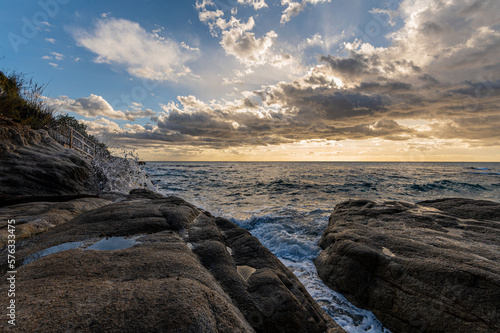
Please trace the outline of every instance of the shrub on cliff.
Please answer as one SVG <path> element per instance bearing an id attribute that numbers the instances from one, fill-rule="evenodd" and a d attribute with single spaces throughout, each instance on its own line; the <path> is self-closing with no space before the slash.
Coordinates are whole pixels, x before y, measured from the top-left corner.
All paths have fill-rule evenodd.
<path id="1" fill-rule="evenodd" d="M 0 117 L 10 118 L 15 122 L 28 126 L 35 130 L 49 127 L 56 128 L 62 125 L 68 125 L 72 127 L 94 143 L 99 153 L 109 157 L 110 154 L 105 144 L 101 142 L 95 137 L 87 132 L 87 126 L 78 121 L 76 118 L 66 115 L 60 115 L 54 116 L 56 108 L 47 104 L 42 97 L 42 93 L 45 87 L 36 83 L 31 79 L 27 80 L 24 75 L 13 72 L 9 74 L 0 71 Z"/>
<path id="2" fill-rule="evenodd" d="M 103 154 L 106 156 L 110 155 L 106 145 L 98 140 L 95 136 L 92 135 L 87 132 L 87 126 L 79 121 L 74 117 L 64 114 L 60 114 L 55 117 L 50 126 L 55 128 L 66 125 L 71 127 L 87 138 L 95 144 L 97 149 L 98 153 Z"/>
<path id="3" fill-rule="evenodd" d="M 32 79 L 28 80 L 22 75 L 14 72 L 7 74 L 0 71 L 0 115 L 4 117 L 10 118 L 14 121 L 29 126 L 34 129 L 39 129 L 44 127 L 54 120 L 53 114 L 55 110 L 54 108 L 45 104 L 41 97 L 45 86 L 35 83 Z"/>

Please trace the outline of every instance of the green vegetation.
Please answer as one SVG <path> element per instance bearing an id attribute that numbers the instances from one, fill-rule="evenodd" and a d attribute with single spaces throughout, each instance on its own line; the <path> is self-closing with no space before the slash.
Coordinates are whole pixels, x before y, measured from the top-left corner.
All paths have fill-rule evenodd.
<path id="1" fill-rule="evenodd" d="M 97 150 L 106 154 L 107 155 L 111 155 L 107 149 L 106 145 L 98 140 L 95 136 L 88 134 L 86 125 L 80 122 L 75 118 L 71 116 L 67 115 L 59 114 L 61 115 L 57 115 L 51 124 L 51 128 L 52 127 L 56 128 L 62 126 L 67 125 L 79 132 L 95 144 Z"/>
<path id="2" fill-rule="evenodd" d="M 0 118 L 8 118 L 15 122 L 28 126 L 35 130 L 40 129 L 57 128 L 65 125 L 69 125 L 96 144 L 96 148 L 103 154 L 110 155 L 105 144 L 101 142 L 95 137 L 87 132 L 87 126 L 71 116 L 61 114 L 55 115 L 57 108 L 47 105 L 42 96 L 45 86 L 35 83 L 32 79 L 28 80 L 23 75 L 13 72 L 9 74 L 0 71 Z"/>
<path id="3" fill-rule="evenodd" d="M 41 96 L 45 87 L 35 83 L 31 80 L 26 80 L 24 76 L 14 72 L 7 75 L 0 71 L 0 114 L 4 117 L 10 118 L 14 121 L 29 126 L 34 129 L 40 129 L 49 124 L 53 119 L 54 108 L 45 104 Z"/>

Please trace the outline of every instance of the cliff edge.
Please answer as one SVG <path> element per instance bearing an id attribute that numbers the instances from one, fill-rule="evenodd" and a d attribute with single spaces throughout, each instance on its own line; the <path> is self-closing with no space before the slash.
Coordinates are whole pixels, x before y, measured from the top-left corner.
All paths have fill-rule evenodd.
<path id="1" fill-rule="evenodd" d="M 64 147 L 51 138 L 45 130 L 33 130 L 26 126 L 22 126 L 4 119 L 0 119 L 0 201 L 22 196 L 37 196 L 94 194 L 99 191 L 99 186 L 92 169 L 90 161 L 75 151 Z"/>

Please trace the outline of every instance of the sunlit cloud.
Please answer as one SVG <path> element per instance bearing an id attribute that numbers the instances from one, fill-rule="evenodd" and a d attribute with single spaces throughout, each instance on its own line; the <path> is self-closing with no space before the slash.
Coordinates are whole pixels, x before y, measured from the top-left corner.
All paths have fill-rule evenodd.
<path id="1" fill-rule="evenodd" d="M 207 24 L 214 36 L 221 36 L 220 44 L 227 54 L 235 57 L 239 62 L 248 67 L 261 66 L 268 65 L 280 68 L 292 65 L 296 62 L 291 55 L 275 48 L 278 35 L 275 31 L 271 30 L 266 33 L 262 36 L 258 38 L 252 31 L 256 25 L 254 17 L 250 16 L 246 22 L 231 16 L 227 21 L 223 18 L 224 12 L 220 10 L 210 10 L 206 7 L 212 8 L 215 5 L 210 1 L 196 2 L 199 11 L 200 21 Z M 240 3 L 251 4 L 257 9 L 263 8 L 262 5 L 266 2 L 254 1 L 240 1 Z"/>
<path id="2" fill-rule="evenodd" d="M 79 29 L 74 32 L 74 37 L 79 45 L 98 55 L 94 62 L 123 66 L 128 73 L 136 77 L 159 81 L 176 81 L 182 77 L 192 77 L 191 69 L 185 64 L 194 59 L 191 53 L 183 53 L 181 45 L 170 39 L 160 38 L 154 33 L 149 33 L 142 27 L 138 23 L 123 19 L 105 18 L 98 21 L 94 29 L 90 31 Z"/>
<path id="3" fill-rule="evenodd" d="M 291 0 L 281 0 L 281 5 L 286 7 L 283 12 L 281 18 L 281 23 L 284 24 L 289 21 L 295 16 L 299 15 L 299 13 L 304 11 L 308 4 L 316 5 L 315 4 L 331 2 L 331 0 L 303 0 L 299 2 Z"/>
<path id="4" fill-rule="evenodd" d="M 192 68 L 211 73 L 198 81 L 199 91 L 188 84 L 183 91 L 155 100 L 157 113 L 135 101 L 122 110 L 116 110 L 102 97 L 97 94 L 75 99 L 63 96 L 51 101 L 62 110 L 96 120 L 85 119 L 94 134 L 112 130 L 112 137 L 129 146 L 142 147 L 152 153 L 162 149 L 176 156 L 196 159 L 204 157 L 255 158 L 268 154 L 282 158 L 347 159 L 377 158 L 381 154 L 396 159 L 398 153 L 405 160 L 414 160 L 419 153 L 440 159 L 439 152 L 444 151 L 455 157 L 470 147 L 484 151 L 500 146 L 500 59 L 499 1 L 490 0 L 478 2 L 462 0 L 442 2 L 438 5 L 432 0 L 401 1 L 397 8 L 365 8 L 366 12 L 384 19 L 388 30 L 372 38 L 355 34 L 347 27 L 330 35 L 325 30 L 308 32 L 291 39 L 287 30 L 312 6 L 327 6 L 328 0 L 284 0 L 274 5 L 262 0 L 242 0 L 227 2 L 201 0 L 196 2 L 194 12 L 211 42 L 184 35 L 178 42 L 169 37 L 168 28 L 158 25 L 150 32 L 134 21 L 102 17 L 92 29 L 73 32 L 78 45 L 96 54 L 95 62 L 123 70 L 132 76 L 160 81 L 185 82 L 184 78 L 195 78 Z M 66 58 L 63 54 L 53 52 L 40 54 L 55 67 Z M 201 95 L 208 89 L 225 92 L 216 98 Z M 267 22 L 261 18 L 274 10 L 274 21 Z M 140 119 L 138 123 L 113 122 L 109 119 L 133 121 Z"/>
<path id="5" fill-rule="evenodd" d="M 72 112 L 88 118 L 99 117 L 107 117 L 113 119 L 134 120 L 137 118 L 151 117 L 156 113 L 149 109 L 142 109 L 142 105 L 136 103 L 131 106 L 132 110 L 122 111 L 114 110 L 112 106 L 101 96 L 92 94 L 88 97 L 84 97 L 73 100 L 66 96 L 61 96 L 57 98 L 50 98 L 44 97 L 47 104 L 56 108 L 60 112 Z"/>
<path id="6" fill-rule="evenodd" d="M 252 7 L 256 10 L 257 10 L 268 7 L 268 6 L 265 1 L 266 0 L 238 0 L 238 3 L 246 5 L 254 6 Z"/>

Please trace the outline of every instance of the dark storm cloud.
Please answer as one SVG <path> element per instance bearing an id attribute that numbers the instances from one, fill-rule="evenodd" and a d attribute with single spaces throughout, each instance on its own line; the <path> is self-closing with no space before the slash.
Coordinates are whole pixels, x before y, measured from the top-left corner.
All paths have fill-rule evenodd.
<path id="1" fill-rule="evenodd" d="M 475 82 L 467 81 L 463 83 L 466 87 L 449 91 L 450 94 L 457 94 L 469 96 L 477 98 L 482 98 L 487 97 L 496 96 L 500 95 L 500 80 L 493 82 L 489 81 L 479 82 Z"/>
<path id="2" fill-rule="evenodd" d="M 205 111 L 198 111 L 191 113 L 184 113 L 178 110 L 172 110 L 168 116 L 168 117 L 163 120 L 158 122 L 158 126 L 165 129 L 179 132 L 183 134 L 194 135 L 202 135 L 209 134 L 219 136 L 224 132 L 232 129 L 231 123 L 229 121 L 225 120 L 224 113 L 215 111 L 212 114 Z"/>
<path id="3" fill-rule="evenodd" d="M 350 78 L 367 76 L 370 75 L 381 75 L 385 76 L 389 73 L 399 72 L 405 70 L 416 73 L 418 73 L 422 70 L 412 62 L 403 59 L 393 60 L 382 60 L 378 54 L 369 54 L 369 55 L 357 52 L 351 52 L 350 57 L 344 58 L 330 55 L 320 57 L 320 62 L 324 62 L 328 64 L 333 71 L 341 76 Z"/>
<path id="4" fill-rule="evenodd" d="M 300 106 L 300 110 L 299 114 L 304 116 L 315 115 L 326 120 L 332 120 L 373 115 L 376 112 L 386 110 L 385 106 L 391 103 L 388 99 L 378 95 L 367 95 L 356 93 L 345 93 L 336 92 L 329 95 L 320 94 L 304 98 L 300 101 L 294 101 L 294 104 Z"/>
<path id="5" fill-rule="evenodd" d="M 342 58 L 334 56 L 320 56 L 320 62 L 324 62 L 328 63 L 331 68 L 335 71 L 343 75 L 357 76 L 363 74 L 376 74 L 377 72 L 376 67 L 380 65 L 379 61 L 377 56 L 369 57 L 362 54 L 354 53 L 348 58 Z"/>
<path id="6" fill-rule="evenodd" d="M 366 92 L 373 91 L 380 93 L 385 91 L 386 93 L 401 91 L 410 91 L 412 87 L 412 84 L 408 83 L 401 82 L 390 82 L 383 84 L 376 82 L 363 82 L 356 87 L 357 90 Z"/>
<path id="7" fill-rule="evenodd" d="M 419 80 L 427 84 L 428 88 L 430 86 L 438 85 L 439 83 L 439 81 L 432 76 L 428 74 L 424 74 L 420 76 L 418 76 L 418 78 Z"/>
<path id="8" fill-rule="evenodd" d="M 153 119 L 157 127 L 145 126 L 143 132 L 118 134 L 129 142 L 167 143 L 174 146 L 186 145 L 220 149 L 233 147 L 274 145 L 314 139 L 335 140 L 380 138 L 393 141 L 402 141 L 417 138 L 470 140 L 474 144 L 481 139 L 485 144 L 500 140 L 500 116 L 496 116 L 500 107 L 500 81 L 482 83 L 478 82 L 465 82 L 454 86 L 444 85 L 428 74 L 424 73 L 413 79 L 411 83 L 402 81 L 362 82 L 350 88 L 339 89 L 330 86 L 331 82 L 326 76 L 315 74 L 316 80 L 310 80 L 311 75 L 298 81 L 278 84 L 257 92 L 255 99 L 243 98 L 237 103 L 206 104 L 197 100 L 193 96 L 179 98 L 180 104 L 172 107 L 164 114 Z M 399 123 L 401 119 L 430 121 L 428 129 L 419 131 Z M 477 89 L 486 89 L 490 95 L 482 94 L 477 98 Z"/>

